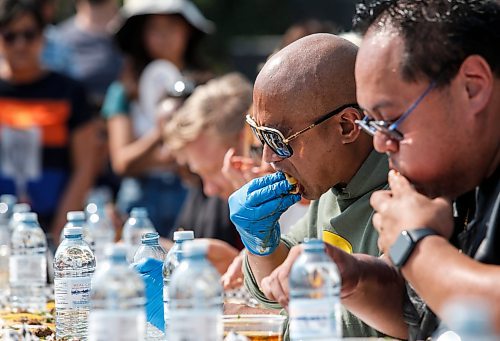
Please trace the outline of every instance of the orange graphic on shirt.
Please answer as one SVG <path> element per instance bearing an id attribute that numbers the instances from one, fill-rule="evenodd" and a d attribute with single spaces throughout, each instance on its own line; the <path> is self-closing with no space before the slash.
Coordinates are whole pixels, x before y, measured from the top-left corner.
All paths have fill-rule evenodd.
<path id="1" fill-rule="evenodd" d="M 43 146 L 59 147 L 64 146 L 68 143 L 68 138 L 69 134 L 67 124 L 70 113 L 70 106 L 68 102 L 64 100 L 25 100 L 4 98 L 0 98 L 0 126 L 7 126 L 18 129 L 26 129 L 35 126 L 40 128 L 42 135 Z"/>

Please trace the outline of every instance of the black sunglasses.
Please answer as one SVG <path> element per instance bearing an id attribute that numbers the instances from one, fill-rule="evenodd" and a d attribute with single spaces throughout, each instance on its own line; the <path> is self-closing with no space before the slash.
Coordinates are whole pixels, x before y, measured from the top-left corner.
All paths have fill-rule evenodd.
<path id="1" fill-rule="evenodd" d="M 1 33 L 2 36 L 4 40 L 7 44 L 13 44 L 20 39 L 23 39 L 25 42 L 30 43 L 32 42 L 39 37 L 40 33 L 40 31 L 36 29 L 25 29 L 27 30 L 19 31 L 5 31 Z"/>
<path id="2" fill-rule="evenodd" d="M 293 150 L 289 144 L 289 143 L 300 135 L 324 122 L 337 114 L 350 107 L 358 109 L 359 105 L 351 103 L 344 105 L 321 117 L 317 120 L 307 127 L 293 134 L 286 138 L 279 130 L 263 126 L 258 126 L 256 122 L 252 119 L 250 115 L 246 115 L 246 120 L 253 132 L 263 145 L 267 144 L 273 151 L 277 155 L 281 158 L 290 158 L 293 154 Z"/>

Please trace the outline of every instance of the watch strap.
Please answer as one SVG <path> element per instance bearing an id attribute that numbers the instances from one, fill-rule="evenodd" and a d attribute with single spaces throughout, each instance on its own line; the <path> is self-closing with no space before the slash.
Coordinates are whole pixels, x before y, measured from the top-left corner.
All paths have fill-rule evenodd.
<path id="1" fill-rule="evenodd" d="M 437 235 L 437 232 L 430 228 L 424 227 L 422 228 L 418 228 L 410 230 L 407 230 L 408 235 L 411 237 L 412 241 L 416 244 L 422 239 L 430 235 Z"/>
<path id="2" fill-rule="evenodd" d="M 430 235 L 439 235 L 433 229 L 424 227 L 407 230 L 402 231 L 400 235 L 396 241 L 389 250 L 389 255 L 395 267 L 399 270 L 405 265 L 407 261 L 410 257 L 419 241 Z"/>

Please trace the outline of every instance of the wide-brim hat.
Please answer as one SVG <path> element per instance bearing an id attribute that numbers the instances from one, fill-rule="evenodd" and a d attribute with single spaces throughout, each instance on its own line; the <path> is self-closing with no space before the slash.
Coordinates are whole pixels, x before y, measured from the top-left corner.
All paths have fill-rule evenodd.
<path id="1" fill-rule="evenodd" d="M 190 0 L 126 0 L 117 17 L 113 22 L 111 26 L 111 30 L 120 45 L 126 49 L 128 39 L 130 39 L 130 33 L 136 28 L 134 24 L 134 18 L 145 15 L 158 14 L 176 14 L 180 15 L 195 29 L 201 33 L 206 34 L 212 34 L 215 30 L 215 24 L 211 21 L 205 18 L 198 8 Z"/>

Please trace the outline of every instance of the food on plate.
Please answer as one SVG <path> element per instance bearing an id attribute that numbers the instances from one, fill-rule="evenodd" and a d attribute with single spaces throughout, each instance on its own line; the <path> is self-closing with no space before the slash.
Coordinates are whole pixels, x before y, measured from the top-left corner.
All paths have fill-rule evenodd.
<path id="1" fill-rule="evenodd" d="M 292 189 L 288 192 L 291 194 L 298 194 L 300 190 L 298 181 L 292 176 L 286 173 L 284 173 L 286 179 L 292 187 Z"/>
<path id="2" fill-rule="evenodd" d="M 11 311 L 0 311 L 0 333 L 9 333 L 13 337 L 17 337 L 18 335 L 29 335 L 35 340 L 52 340 L 55 336 L 54 305 L 53 301 L 47 304 L 47 310 L 39 313 L 31 313 L 24 311 L 13 312 Z"/>

